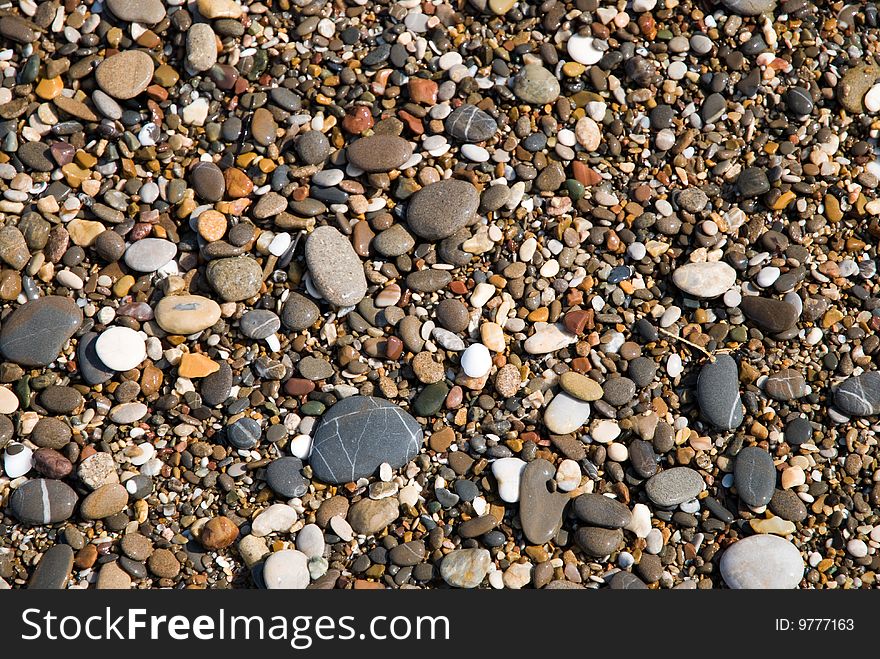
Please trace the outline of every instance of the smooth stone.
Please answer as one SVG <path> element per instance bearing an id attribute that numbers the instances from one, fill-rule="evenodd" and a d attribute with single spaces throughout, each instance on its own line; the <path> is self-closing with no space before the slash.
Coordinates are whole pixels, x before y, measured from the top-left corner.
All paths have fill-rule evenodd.
<path id="1" fill-rule="evenodd" d="M 776 0 L 722 0 L 722 5 L 738 14 L 749 16 L 758 15 L 767 12 L 772 12 L 776 6 Z"/>
<path id="2" fill-rule="evenodd" d="M 258 443 L 262 435 L 262 431 L 258 421 L 249 417 L 242 417 L 227 427 L 226 432 L 227 440 L 235 447 L 239 449 L 249 449 L 255 447 Z"/>
<path id="3" fill-rule="evenodd" d="M 589 556 L 595 558 L 601 558 L 609 555 L 614 552 L 622 545 L 624 538 L 623 531 L 619 529 L 608 529 L 590 526 L 578 528 L 574 535 L 575 542 L 582 551 Z"/>
<path id="4" fill-rule="evenodd" d="M 253 519 L 252 526 L 252 534 L 258 537 L 264 537 L 273 533 L 286 533 L 296 523 L 298 516 L 296 511 L 293 507 L 279 503 L 270 506 L 260 513 Z"/>
<path id="5" fill-rule="evenodd" d="M 576 432 L 589 420 L 591 408 L 589 403 L 574 397 L 564 392 L 559 392 L 553 398 L 545 410 L 543 417 L 544 425 L 554 434 L 563 435 Z"/>
<path id="6" fill-rule="evenodd" d="M 407 567 L 414 566 L 424 561 L 427 552 L 424 542 L 420 540 L 414 540 L 397 545 L 388 552 L 388 557 L 392 564 L 398 566 Z"/>
<path id="7" fill-rule="evenodd" d="M 217 165 L 212 162 L 200 161 L 194 165 L 190 171 L 190 182 L 198 197 L 208 202 L 214 203 L 222 199 L 226 189 L 225 179 L 223 173 Z"/>
<path id="8" fill-rule="evenodd" d="M 446 179 L 428 185 L 414 194 L 410 200 L 407 209 L 407 224 L 414 233 L 425 240 L 436 241 L 448 238 L 473 221 L 480 202 L 479 194 L 474 186 L 469 182 L 456 179 Z"/>
<path id="9" fill-rule="evenodd" d="M 154 69 L 153 59 L 146 52 L 138 50 L 126 50 L 110 56 L 99 64 L 95 72 L 95 79 L 100 88 L 111 97 L 118 100 L 126 100 L 136 97 L 148 87 L 153 77 Z"/>
<path id="10" fill-rule="evenodd" d="M 807 387 L 805 379 L 803 375 L 800 371 L 793 369 L 784 369 L 776 373 L 770 375 L 764 383 L 764 389 L 766 394 L 775 400 L 786 401 L 801 398 L 807 394 Z"/>
<path id="11" fill-rule="evenodd" d="M 402 224 L 396 224 L 378 234 L 372 241 L 371 245 L 380 255 L 391 257 L 397 257 L 411 252 L 415 245 L 415 240 Z"/>
<path id="12" fill-rule="evenodd" d="M 561 527 L 563 511 L 569 500 L 569 494 L 550 490 L 550 483 L 556 484 L 554 478 L 556 470 L 550 462 L 539 458 L 527 464 L 521 475 L 520 484 L 520 504 L 519 513 L 524 535 L 530 543 L 539 545 L 549 541 L 558 533 Z"/>
<path id="13" fill-rule="evenodd" d="M 110 411 L 109 416 L 114 423 L 122 425 L 134 424 L 144 418 L 148 412 L 148 407 L 144 404 L 140 402 L 129 402 L 114 406 Z"/>
<path id="14" fill-rule="evenodd" d="M 440 575 L 448 585 L 459 588 L 476 588 L 483 582 L 492 564 L 491 554 L 488 550 L 480 548 L 454 550 L 445 556 L 440 564 Z"/>
<path id="15" fill-rule="evenodd" d="M 294 331 L 302 331 L 312 326 L 318 319 L 320 315 L 320 309 L 312 300 L 296 292 L 291 292 L 289 296 L 282 307 L 280 319 L 282 324 L 288 329 Z"/>
<path id="16" fill-rule="evenodd" d="M 308 567 L 308 557 L 300 551 L 291 549 L 286 549 L 270 553 L 263 566 L 262 577 L 267 589 L 306 589 L 311 581 Z"/>
<path id="17" fill-rule="evenodd" d="M 786 106 L 795 116 L 802 116 L 811 114 L 814 108 L 814 103 L 811 94 L 804 87 L 793 86 L 788 89 L 783 96 Z"/>
<path id="18" fill-rule="evenodd" d="M 204 404 L 209 407 L 213 407 L 222 403 L 229 397 L 233 381 L 233 375 L 232 370 L 228 363 L 224 361 L 220 363 L 220 369 L 202 379 L 200 387 L 200 392 Z"/>
<path id="19" fill-rule="evenodd" d="M 621 529 L 628 526 L 632 518 L 632 513 L 623 503 L 600 494 L 582 494 L 573 501 L 573 511 L 580 520 L 590 525 L 613 529 Z"/>
<path id="20" fill-rule="evenodd" d="M 554 352 L 577 342 L 577 336 L 568 332 L 561 324 L 547 324 L 542 327 L 536 329 L 535 333 L 528 337 L 523 344 L 524 349 L 530 354 L 545 354 Z"/>
<path id="21" fill-rule="evenodd" d="M 177 295 L 163 297 L 153 310 L 156 322 L 165 332 L 175 335 L 191 335 L 212 327 L 220 319 L 221 313 L 220 307 L 214 300 L 198 295 Z"/>
<path id="22" fill-rule="evenodd" d="M 772 535 L 756 535 L 739 540 L 728 547 L 721 556 L 720 571 L 725 582 L 731 589 L 792 589 L 797 588 L 804 574 L 805 565 L 800 553 L 796 546 L 783 538 Z"/>
<path id="23" fill-rule="evenodd" d="M 378 134 L 359 139 L 349 145 L 346 149 L 346 155 L 350 163 L 367 173 L 374 173 L 387 172 L 397 169 L 412 158 L 412 147 L 408 141 L 398 136 Z"/>
<path id="24" fill-rule="evenodd" d="M 330 154 L 332 150 L 329 140 L 323 133 L 319 131 L 311 130 L 304 133 L 298 137 L 295 143 L 295 149 L 301 161 L 307 165 L 315 165 L 322 164 Z"/>
<path id="25" fill-rule="evenodd" d="M 852 376 L 835 388 L 834 393 L 834 406 L 847 415 L 858 417 L 875 415 L 880 413 L 880 371 L 869 371 L 857 376 Z"/>
<path id="26" fill-rule="evenodd" d="M 18 478 L 28 473 L 34 467 L 34 454 L 33 450 L 22 444 L 16 443 L 10 443 L 6 448 L 3 458 L 3 469 L 5 476 L 11 479 Z"/>
<path id="27" fill-rule="evenodd" d="M 206 23 L 194 23 L 186 33 L 186 62 L 190 70 L 196 73 L 200 73 L 208 70 L 217 63 L 217 48 L 216 44 L 217 38 L 210 25 Z M 258 139 L 257 131 L 252 131 L 255 139 L 261 144 L 265 144 Z"/>
<path id="28" fill-rule="evenodd" d="M 744 416 L 742 402 L 739 390 L 738 367 L 734 359 L 726 354 L 718 354 L 714 362 L 706 362 L 701 369 L 697 382 L 697 396 L 702 416 L 710 423 L 720 429 L 730 430 L 738 427 L 743 421 Z"/>
<path id="29" fill-rule="evenodd" d="M 604 393 L 601 385 L 593 379 L 574 371 L 567 371 L 559 377 L 559 385 L 566 393 L 580 400 L 590 402 L 601 399 Z"/>
<path id="30" fill-rule="evenodd" d="M 63 590 L 67 584 L 74 564 L 74 550 L 67 544 L 56 544 L 48 549 L 43 555 L 33 572 L 27 586 L 28 590 Z"/>
<path id="31" fill-rule="evenodd" d="M 342 484 L 373 475 L 382 463 L 387 463 L 394 469 L 403 467 L 418 454 L 422 444 L 423 432 L 417 421 L 403 409 L 383 399 L 364 396 L 351 396 L 336 403 L 323 416 L 313 435 L 312 453 L 308 459 L 316 480 L 331 484 Z"/>
<path id="32" fill-rule="evenodd" d="M 645 484 L 645 491 L 650 500 L 657 505 L 663 507 L 673 507 L 697 497 L 703 489 L 705 484 L 702 477 L 697 471 L 687 467 L 676 467 L 664 470 L 651 477 Z"/>
<path id="33" fill-rule="evenodd" d="M 9 501 L 10 508 L 14 516 L 23 523 L 32 526 L 51 524 L 66 520 L 71 517 L 78 498 L 74 490 L 62 481 L 47 479 L 33 479 L 27 481 L 18 487 L 12 494 Z"/>
<path id="34" fill-rule="evenodd" d="M 681 266 L 674 271 L 672 276 L 673 282 L 681 290 L 691 296 L 702 299 L 708 299 L 717 297 L 723 294 L 736 283 L 736 270 L 726 263 L 719 261 L 717 262 L 707 262 L 691 263 Z"/>
<path id="35" fill-rule="evenodd" d="M 146 273 L 154 272 L 168 264 L 177 254 L 177 245 L 170 241 L 158 238 L 146 238 L 132 243 L 126 250 L 124 257 L 125 264 L 134 271 Z"/>
<path id="36" fill-rule="evenodd" d="M 537 64 L 530 64 L 523 67 L 513 80 L 513 92 L 519 99 L 531 104 L 543 105 L 554 101 L 560 96 L 560 82 L 552 72 Z"/>
<path id="37" fill-rule="evenodd" d="M 447 133 L 458 141 L 475 143 L 488 140 L 495 135 L 498 129 L 496 121 L 486 112 L 471 104 L 463 104 L 457 108 L 446 118 L 444 126 Z"/>
<path id="38" fill-rule="evenodd" d="M 103 565 L 99 570 L 96 586 L 97 590 L 127 590 L 131 589 L 132 583 L 132 577 L 119 565 L 119 561 L 112 561 Z"/>
<path id="39" fill-rule="evenodd" d="M 501 499 L 508 503 L 515 503 L 519 501 L 521 476 L 523 471 L 526 467 L 527 463 L 519 458 L 513 457 L 499 458 L 493 462 L 491 467 L 492 473 L 498 484 L 498 493 Z"/>
<path id="40" fill-rule="evenodd" d="M 738 495 L 747 505 L 753 508 L 764 506 L 769 503 L 774 493 L 776 482 L 776 471 L 772 458 L 768 452 L 758 447 L 745 447 L 737 454 L 734 466 L 734 477 Z"/>
<path id="41" fill-rule="evenodd" d="M 796 522 L 801 522 L 805 520 L 809 514 L 804 503 L 798 496 L 796 492 L 789 490 L 775 490 L 772 498 L 769 503 L 769 508 L 772 513 L 785 520 Z"/>
<path id="42" fill-rule="evenodd" d="M 352 505 L 346 518 L 354 532 L 365 536 L 378 534 L 397 519 L 400 514 L 399 504 L 397 498 L 390 497 L 378 500 L 362 499 Z"/>
<path id="43" fill-rule="evenodd" d="M 262 286 L 262 270 L 259 265 L 254 259 L 244 255 L 235 257 L 217 259 L 209 262 L 206 271 L 206 275 L 209 282 L 222 299 L 228 302 L 237 302 L 246 300 L 258 294 Z"/>
<path id="44" fill-rule="evenodd" d="M 46 366 L 57 358 L 67 342 L 82 325 L 83 315 L 81 310 L 72 299 L 58 296 L 45 296 L 27 302 L 16 309 L 4 319 L 0 333 L 0 351 L 5 359 L 22 366 L 39 367 Z"/>
<path id="45" fill-rule="evenodd" d="M 106 483 L 88 495 L 82 502 L 79 513 L 87 520 L 94 520 L 103 519 L 122 511 L 128 503 L 128 491 L 121 483 Z"/>
<path id="46" fill-rule="evenodd" d="M 307 524 L 296 534 L 296 548 L 309 558 L 318 557 L 324 555 L 325 545 L 324 533 L 317 524 Z"/>
<path id="47" fill-rule="evenodd" d="M 109 8 L 113 15 L 122 21 L 132 23 L 139 23 L 145 25 L 154 25 L 162 21 L 166 14 L 166 10 L 161 0 L 107 0 L 106 6 Z"/>
<path id="48" fill-rule="evenodd" d="M 102 364 L 115 371 L 124 372 L 133 369 L 140 365 L 147 356 L 145 340 L 140 333 L 130 328 L 122 326 L 117 326 L 109 328 L 100 334 L 95 343 L 95 351 Z"/>
<path id="49" fill-rule="evenodd" d="M 244 313 L 239 322 L 239 328 L 246 337 L 259 340 L 268 338 L 276 333 L 281 327 L 281 319 L 272 311 L 264 309 L 252 309 Z"/>
<path id="50" fill-rule="evenodd" d="M 488 374 L 492 366 L 492 357 L 487 347 L 483 344 L 477 343 L 467 347 L 461 356 L 460 361 L 462 369 L 468 377 L 479 378 Z"/>
<path id="51" fill-rule="evenodd" d="M 749 167 L 742 170 L 737 180 L 737 186 L 741 195 L 746 198 L 753 198 L 768 192 L 771 188 L 770 183 L 765 170 L 758 167 Z"/>
<path id="52" fill-rule="evenodd" d="M 649 442 L 640 439 L 636 439 L 631 441 L 628 447 L 628 456 L 630 463 L 635 471 L 643 478 L 649 478 L 658 472 L 657 457 L 652 446 Z"/>
<path id="53" fill-rule="evenodd" d="M 266 481 L 272 491 L 278 495 L 289 499 L 302 496 L 308 491 L 308 484 L 301 472 L 303 466 L 302 461 L 298 458 L 290 456 L 277 459 L 268 465 L 265 475 Z"/>
<path id="54" fill-rule="evenodd" d="M 764 330 L 774 333 L 781 333 L 794 327 L 798 319 L 798 313 L 794 306 L 782 300 L 757 296 L 747 296 L 742 298 L 739 307 L 745 316 Z"/>
<path id="55" fill-rule="evenodd" d="M 351 242 L 336 229 L 329 226 L 320 226 L 308 236 L 305 247 L 305 258 L 315 289 L 330 303 L 339 307 L 354 306 L 366 296 L 367 285 L 362 262 L 352 246 Z"/>

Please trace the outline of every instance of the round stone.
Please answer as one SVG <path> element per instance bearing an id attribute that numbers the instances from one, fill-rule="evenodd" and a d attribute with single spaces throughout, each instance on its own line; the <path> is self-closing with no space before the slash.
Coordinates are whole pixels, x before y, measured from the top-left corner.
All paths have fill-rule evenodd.
<path id="1" fill-rule="evenodd" d="M 491 555 L 488 550 L 480 548 L 460 549 L 454 550 L 445 556 L 441 563 L 440 570 L 441 576 L 448 585 L 459 588 L 475 588 L 481 584 L 486 576 L 492 563 Z"/>
<path id="2" fill-rule="evenodd" d="M 207 266 L 206 275 L 209 282 L 222 299 L 228 302 L 236 302 L 246 300 L 258 294 L 262 286 L 262 270 L 255 260 L 247 256 L 238 256 L 213 260 Z"/>
<path id="3" fill-rule="evenodd" d="M 302 331 L 312 326 L 318 319 L 320 315 L 320 311 L 317 305 L 310 299 L 293 291 L 282 306 L 280 321 L 288 329 L 294 331 Z"/>
<path id="4" fill-rule="evenodd" d="M 258 421 L 249 417 L 243 417 L 227 427 L 226 432 L 227 439 L 232 446 L 239 449 L 251 449 L 257 445 L 262 435 L 262 431 Z"/>
<path id="5" fill-rule="evenodd" d="M 475 187 L 469 182 L 455 179 L 447 179 L 426 186 L 413 195 L 407 209 L 407 223 L 412 231 L 423 239 L 434 241 L 448 238 L 473 221 L 480 201 L 479 195 Z"/>
<path id="6" fill-rule="evenodd" d="M 270 554 L 263 567 L 262 577 L 267 589 L 304 589 L 310 584 L 310 577 L 308 567 L 308 557 L 303 553 L 297 550 L 285 549 Z"/>
<path id="7" fill-rule="evenodd" d="M 492 360 L 491 355 L 487 347 L 480 343 L 469 346 L 462 354 L 460 360 L 462 369 L 468 377 L 476 378 L 480 378 L 488 374 L 492 364 Z"/>
<path id="8" fill-rule="evenodd" d="M 559 81 L 552 72 L 537 64 L 530 64 L 523 67 L 514 79 L 513 84 L 513 92 L 519 99 L 531 104 L 543 105 L 554 101 L 558 98 L 561 89 Z"/>
<path id="9" fill-rule="evenodd" d="M 35 479 L 27 481 L 14 490 L 10 498 L 9 506 L 14 516 L 23 523 L 32 526 L 57 523 L 69 519 L 72 515 L 78 498 L 74 490 L 62 481 L 45 479 Z"/>
<path id="10" fill-rule="evenodd" d="M 316 479 L 329 484 L 342 484 L 373 475 L 382 463 L 387 463 L 393 468 L 400 468 L 415 457 L 422 445 L 423 435 L 421 427 L 416 420 L 400 407 L 382 399 L 363 396 L 352 396 L 338 402 L 326 412 L 315 430 L 309 463 Z"/>
<path id="11" fill-rule="evenodd" d="M 572 433 L 578 430 L 590 419 L 590 403 L 560 391 L 553 398 L 545 410 L 543 420 L 545 425 L 550 432 L 561 435 Z"/>
<path id="12" fill-rule="evenodd" d="M 95 350 L 98 357 L 103 364 L 114 371 L 123 372 L 136 368 L 147 356 L 145 339 L 140 333 L 128 327 L 117 326 L 109 328 L 100 334 L 95 343 Z"/>
<path id="13" fill-rule="evenodd" d="M 290 457 L 283 457 L 273 461 L 266 469 L 266 481 L 270 488 L 278 495 L 287 499 L 304 496 L 308 489 L 308 484 L 301 472 L 303 465 L 301 459 Z"/>
<path id="14" fill-rule="evenodd" d="M 739 540 L 725 549 L 720 562 L 720 571 L 725 582 L 731 589 L 792 589 L 797 587 L 802 579 L 805 567 L 799 550 L 791 542 L 773 535 L 761 534 Z"/>
<path id="15" fill-rule="evenodd" d="M 313 165 L 322 164 L 331 153 L 331 146 L 329 141 L 325 135 L 319 131 L 312 130 L 306 132 L 298 137 L 295 143 L 296 152 L 302 162 L 307 165 Z"/>
<path id="16" fill-rule="evenodd" d="M 127 50 L 112 55 L 100 63 L 95 72 L 95 78 L 100 88 L 113 99 L 124 100 L 133 98 L 145 90 L 151 82 L 154 71 L 153 59 L 146 52 L 138 50 Z"/>

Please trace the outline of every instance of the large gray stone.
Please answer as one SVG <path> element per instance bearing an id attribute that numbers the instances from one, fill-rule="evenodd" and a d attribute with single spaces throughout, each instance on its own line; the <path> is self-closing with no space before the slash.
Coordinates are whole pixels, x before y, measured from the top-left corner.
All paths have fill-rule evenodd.
<path id="1" fill-rule="evenodd" d="M 715 427 L 726 430 L 737 428 L 744 421 L 743 408 L 739 390 L 738 370 L 736 362 L 728 354 L 718 354 L 714 362 L 707 362 L 702 368 L 698 377 L 697 386 L 697 395 L 702 416 Z"/>
<path id="2" fill-rule="evenodd" d="M 26 302 L 6 318 L 0 331 L 0 353 L 7 360 L 25 366 L 39 367 L 46 366 L 57 358 L 67 342 L 80 327 L 83 321 L 83 313 L 72 299 L 58 296 L 47 296 Z"/>

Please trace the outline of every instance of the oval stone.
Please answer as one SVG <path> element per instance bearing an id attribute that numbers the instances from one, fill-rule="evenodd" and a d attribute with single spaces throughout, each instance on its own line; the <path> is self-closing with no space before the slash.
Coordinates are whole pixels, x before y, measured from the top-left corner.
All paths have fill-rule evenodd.
<path id="1" fill-rule="evenodd" d="M 401 408 L 383 399 L 363 396 L 353 396 L 339 401 L 326 412 L 315 431 L 309 463 L 316 479 L 329 484 L 340 484 L 355 481 L 360 478 L 371 476 L 385 461 L 395 469 L 402 467 L 415 457 L 421 447 L 423 438 L 422 428 L 414 418 Z"/>
<path id="2" fill-rule="evenodd" d="M 697 396 L 702 416 L 715 427 L 728 430 L 736 428 L 742 423 L 744 417 L 742 403 L 739 390 L 738 368 L 733 358 L 726 354 L 718 354 L 714 362 L 707 362 L 701 369 L 697 382 Z"/>
<path id="3" fill-rule="evenodd" d="M 481 584 L 487 573 L 492 563 L 491 555 L 488 550 L 480 548 L 458 549 L 451 552 L 443 558 L 440 568 L 441 576 L 448 585 L 460 588 L 475 588 Z"/>
<path id="4" fill-rule="evenodd" d="M 126 250 L 124 260 L 128 267 L 138 272 L 149 273 L 155 271 L 169 263 L 175 256 L 177 252 L 177 247 L 173 242 L 158 238 L 145 238 L 131 244 Z"/>
<path id="5" fill-rule="evenodd" d="M 412 231 L 423 239 L 434 241 L 441 240 L 451 236 L 473 221 L 479 204 L 479 195 L 475 187 L 470 182 L 454 179 L 447 179 L 427 185 L 412 196 L 407 209 L 407 223 Z"/>
<path id="6" fill-rule="evenodd" d="M 166 14 L 165 8 L 161 0 L 107 0 L 106 6 L 109 8 L 113 15 L 122 21 L 138 23 L 146 25 L 154 25 L 162 20 Z"/>
<path id="7" fill-rule="evenodd" d="M 446 118 L 444 126 L 447 133 L 454 138 L 460 141 L 473 143 L 480 142 L 490 139 L 498 130 L 497 122 L 487 113 L 472 104 L 464 104 L 457 108 Z"/>
<path id="8" fill-rule="evenodd" d="M 880 371 L 870 371 L 860 375 L 850 377 L 837 387 L 834 392 L 834 403 L 837 408 L 848 415 L 860 417 L 865 416 L 872 416 L 880 413 Z"/>
<path id="9" fill-rule="evenodd" d="M 580 520 L 590 525 L 614 529 L 621 529 L 627 526 L 632 518 L 632 513 L 623 503 L 600 494 L 584 494 L 574 499 L 573 510 Z"/>
<path id="10" fill-rule="evenodd" d="M 774 493 L 776 481 L 776 470 L 772 458 L 768 452 L 758 447 L 754 446 L 743 448 L 737 455 L 734 467 L 734 475 L 735 483 L 739 497 L 749 506 L 755 508 L 767 505 L 770 501 Z"/>
<path id="11" fill-rule="evenodd" d="M 774 333 L 781 333 L 795 326 L 798 319 L 798 311 L 794 306 L 782 300 L 757 296 L 747 296 L 742 298 L 739 307 L 745 316 L 762 329 Z"/>
<path id="12" fill-rule="evenodd" d="M 154 71 L 154 64 L 152 58 L 145 52 L 138 50 L 127 50 L 110 56 L 99 64 L 95 73 L 95 78 L 100 88 L 111 97 L 120 100 L 124 100 L 133 98 L 145 90 L 149 85 L 152 79 Z"/>
<path id="13" fill-rule="evenodd" d="M 206 275 L 209 282 L 216 292 L 227 302 L 236 302 L 246 300 L 258 294 L 262 285 L 262 270 L 255 260 L 247 256 L 239 256 L 212 260 L 207 266 Z"/>
<path id="14" fill-rule="evenodd" d="M 34 479 L 26 482 L 15 490 L 10 499 L 10 507 L 13 515 L 23 523 L 31 526 L 61 522 L 70 518 L 78 499 L 75 491 L 62 481 L 45 479 Z"/>
<path id="15" fill-rule="evenodd" d="M 678 288 L 689 295 L 702 299 L 708 299 L 720 296 L 732 287 L 736 281 L 736 270 L 726 263 L 718 261 L 718 262 L 689 263 L 678 268 L 673 273 L 672 280 Z"/>
<path id="16" fill-rule="evenodd" d="M 397 169 L 409 160 L 412 156 L 412 147 L 408 141 L 398 136 L 378 134 L 359 139 L 348 146 L 346 150 L 346 154 L 349 162 L 356 167 L 368 173 L 388 172 Z"/>
<path id="17" fill-rule="evenodd" d="M 673 507 L 695 498 L 702 490 L 704 486 L 704 480 L 697 471 L 687 467 L 676 467 L 659 472 L 648 480 L 645 485 L 645 491 L 648 496 L 656 505 L 664 507 Z"/>
<path id="18" fill-rule="evenodd" d="M 802 579 L 805 567 L 801 554 L 795 545 L 781 537 L 765 534 L 761 534 L 742 539 L 728 547 L 724 552 L 720 561 L 720 570 L 725 583 L 732 589 L 792 589 L 797 587 Z"/>
<path id="19" fill-rule="evenodd" d="M 354 306 L 366 296 L 367 285 L 362 263 L 348 239 L 335 228 L 328 226 L 317 227 L 310 235 L 305 246 L 305 258 L 314 286 L 324 299 L 338 307 Z"/>
<path id="20" fill-rule="evenodd" d="M 560 82 L 553 73 L 538 64 L 531 64 L 523 67 L 514 79 L 513 86 L 513 91 L 516 96 L 527 103 L 541 105 L 553 102 L 560 94 Z"/>
<path id="21" fill-rule="evenodd" d="M 563 392 L 558 392 L 544 411 L 544 423 L 548 430 L 554 434 L 563 435 L 575 432 L 589 420 L 591 408 L 589 403 Z"/>
<path id="22" fill-rule="evenodd" d="M 298 550 L 286 549 L 270 554 L 263 567 L 263 580 L 267 589 L 304 589 L 309 585 L 310 579 L 308 568 L 308 557 Z"/>
<path id="23" fill-rule="evenodd" d="M 58 296 L 46 296 L 27 302 L 15 310 L 4 320 L 0 334 L 0 352 L 6 360 L 25 366 L 37 367 L 46 366 L 57 358 L 67 342 L 83 324 L 83 313 L 72 299 Z"/>
<path id="24" fill-rule="evenodd" d="M 199 295 L 181 295 L 177 296 L 168 296 L 159 301 L 154 310 L 156 323 L 167 333 L 177 335 L 189 335 L 197 333 L 211 327 L 220 319 L 221 309 L 215 301 Z"/>

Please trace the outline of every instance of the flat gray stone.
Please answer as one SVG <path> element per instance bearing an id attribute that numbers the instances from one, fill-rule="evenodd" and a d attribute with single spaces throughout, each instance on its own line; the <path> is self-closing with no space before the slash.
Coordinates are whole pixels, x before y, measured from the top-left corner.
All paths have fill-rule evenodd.
<path id="1" fill-rule="evenodd" d="M 772 458 L 768 452 L 758 447 L 745 447 L 737 454 L 734 466 L 734 477 L 738 495 L 748 506 L 755 508 L 767 505 L 773 496 L 776 482 L 776 471 Z"/>
<path id="2" fill-rule="evenodd" d="M 421 448 L 423 437 L 422 428 L 414 418 L 401 408 L 383 399 L 361 396 L 353 396 L 343 399 L 334 405 L 325 413 L 315 431 L 309 463 L 316 479 L 329 484 L 342 484 L 373 475 L 383 462 L 389 463 L 392 468 L 400 468 L 412 460 Z"/>
<path id="3" fill-rule="evenodd" d="M 433 241 L 441 240 L 453 235 L 460 229 L 470 224 L 474 218 L 479 205 L 480 197 L 475 187 L 469 182 L 456 179 L 445 179 L 426 186 L 413 195 L 407 208 L 407 223 L 412 231 L 423 239 Z"/>
<path id="4" fill-rule="evenodd" d="M 496 121 L 486 112 L 471 104 L 464 104 L 457 108 L 446 118 L 444 126 L 447 133 L 458 141 L 475 143 L 487 140 L 494 136 L 498 129 Z"/>
<path id="5" fill-rule="evenodd" d="M 839 385 L 834 391 L 834 405 L 841 411 L 850 416 L 872 416 L 880 413 L 880 371 L 869 371 L 857 376 L 852 376 Z"/>
<path id="6" fill-rule="evenodd" d="M 574 500 L 573 509 L 578 518 L 585 523 L 595 526 L 614 529 L 623 528 L 629 524 L 632 518 L 632 513 L 623 503 L 600 494 L 589 493 L 581 495 Z"/>
<path id="7" fill-rule="evenodd" d="M 744 416 L 742 403 L 739 390 L 738 369 L 736 362 L 728 354 L 718 354 L 714 362 L 706 362 L 703 366 L 698 377 L 697 386 L 697 395 L 702 416 L 715 427 L 726 430 L 737 428 L 743 421 Z"/>
<path id="8" fill-rule="evenodd" d="M 73 549 L 67 544 L 56 544 L 45 552 L 34 570 L 27 587 L 30 590 L 62 590 L 66 586 L 73 568 L 74 556 Z"/>
<path id="9" fill-rule="evenodd" d="M 20 522 L 32 526 L 51 524 L 66 520 L 71 517 L 78 498 L 74 490 L 62 481 L 46 479 L 33 479 L 27 481 L 17 488 L 12 494 L 9 505 L 13 514 Z"/>
<path id="10" fill-rule="evenodd" d="M 170 241 L 158 238 L 144 238 L 133 243 L 127 248 L 124 257 L 125 264 L 131 269 L 137 272 L 149 273 L 154 272 L 170 262 L 175 256 L 177 252 L 177 245 Z"/>
<path id="11" fill-rule="evenodd" d="M 776 5 L 776 0 L 722 0 L 722 4 L 727 8 L 739 14 L 748 16 L 757 15 L 767 12 L 772 12 Z"/>
<path id="12" fill-rule="evenodd" d="M 570 499 L 569 494 L 549 489 L 555 484 L 554 477 L 557 469 L 545 459 L 536 459 L 525 466 L 520 477 L 520 517 L 523 533 L 530 543 L 538 545 L 549 542 L 561 529 L 563 510 Z"/>
<path id="13" fill-rule="evenodd" d="M 305 247 L 305 258 L 314 286 L 324 299 L 338 307 L 354 306 L 366 295 L 367 285 L 362 263 L 349 240 L 336 229 L 329 226 L 322 226 L 315 229 L 308 237 Z"/>
<path id="14" fill-rule="evenodd" d="M 107 0 L 106 6 L 109 8 L 112 14 L 122 21 L 132 23 L 132 22 L 147 25 L 154 25 L 160 22 L 166 15 L 166 10 L 161 0 Z"/>
<path id="15" fill-rule="evenodd" d="M 367 173 L 388 172 L 397 169 L 409 160 L 412 156 L 412 147 L 408 141 L 398 136 L 380 134 L 359 139 L 349 145 L 346 150 L 346 155 L 350 163 Z"/>
<path id="16" fill-rule="evenodd" d="M 676 467 L 664 470 L 651 477 L 645 484 L 645 491 L 652 502 L 661 507 L 673 507 L 697 497 L 704 487 L 704 481 L 698 472 L 688 467 Z"/>
<path id="17" fill-rule="evenodd" d="M 46 366 L 57 358 L 67 342 L 79 329 L 83 321 L 83 313 L 72 299 L 58 296 L 45 296 L 25 303 L 13 311 L 3 322 L 0 332 L 0 353 L 7 360 L 23 366 L 41 367 Z"/>

